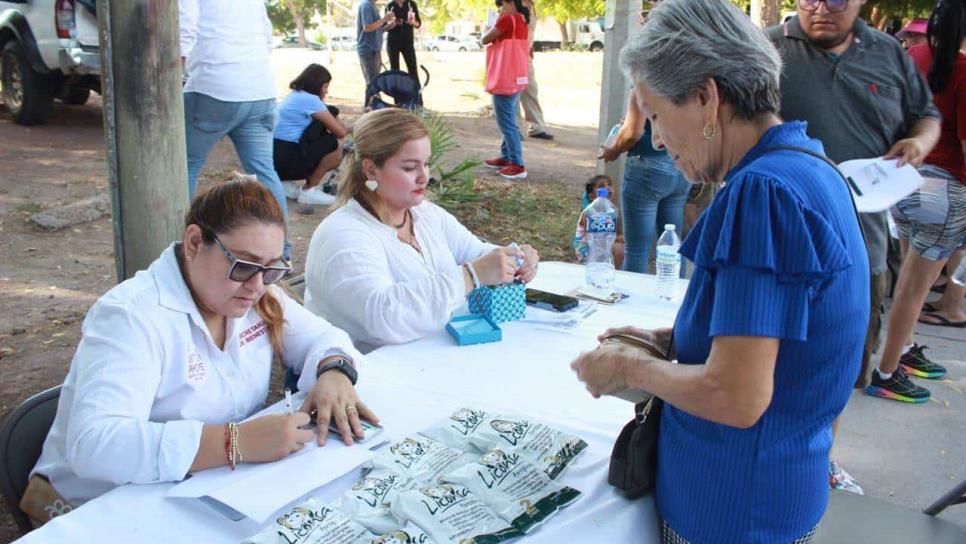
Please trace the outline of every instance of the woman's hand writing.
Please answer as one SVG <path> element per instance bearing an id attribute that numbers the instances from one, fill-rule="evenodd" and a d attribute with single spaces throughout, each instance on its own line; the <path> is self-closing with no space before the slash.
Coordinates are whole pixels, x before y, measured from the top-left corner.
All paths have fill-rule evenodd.
<path id="1" fill-rule="evenodd" d="M 238 425 L 238 446 L 243 462 L 267 462 L 279 460 L 300 449 L 313 438 L 312 430 L 303 430 L 299 428 L 309 422 L 309 415 L 302 413 L 293 414 L 275 414 L 261 417 Z"/>

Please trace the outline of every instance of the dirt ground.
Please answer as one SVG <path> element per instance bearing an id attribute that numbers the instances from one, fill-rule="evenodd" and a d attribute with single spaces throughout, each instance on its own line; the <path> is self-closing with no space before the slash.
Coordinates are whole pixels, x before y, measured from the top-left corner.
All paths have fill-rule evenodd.
<path id="1" fill-rule="evenodd" d="M 79 337 L 80 325 L 91 303 L 116 283 L 111 218 L 105 218 L 56 232 L 46 232 L 27 222 L 28 215 L 108 191 L 100 98 L 94 95 L 87 105 L 80 107 L 55 106 L 55 113 L 47 125 L 28 128 L 13 124 L 0 107 L 0 294 L 0 418 L 31 395 L 62 382 Z M 524 138 L 525 155 L 530 177 L 523 183 L 557 183 L 573 187 L 575 210 L 579 201 L 582 182 L 593 173 L 598 103 L 593 88 L 599 85 L 601 55 L 555 53 L 538 63 L 538 78 L 543 77 L 545 113 L 556 138 L 552 143 Z M 423 52 L 420 61 L 434 74 L 425 94 L 426 106 L 446 113 L 459 144 L 450 157 L 453 163 L 467 157 L 488 158 L 498 153 L 499 139 L 494 120 L 476 114 L 488 101 L 481 87 L 483 54 L 465 53 L 437 54 L 434 58 Z M 349 120 L 357 116 L 363 93 L 362 78 L 353 53 L 337 53 L 333 63 L 328 63 L 327 54 L 287 48 L 272 56 L 281 97 L 288 84 L 309 61 L 328 65 L 335 76 L 329 101 L 343 109 Z M 239 165 L 231 144 L 224 140 L 210 155 L 201 179 L 202 185 L 222 179 Z M 296 268 L 302 266 L 308 241 L 322 214 L 300 215 L 290 202 L 291 224 Z M 0 542 L 7 542 L 19 535 L 4 505 L 0 500 Z M 598 74 L 574 84 L 570 68 L 579 68 L 583 73 Z M 480 170 L 479 177 L 493 179 L 493 175 Z"/>

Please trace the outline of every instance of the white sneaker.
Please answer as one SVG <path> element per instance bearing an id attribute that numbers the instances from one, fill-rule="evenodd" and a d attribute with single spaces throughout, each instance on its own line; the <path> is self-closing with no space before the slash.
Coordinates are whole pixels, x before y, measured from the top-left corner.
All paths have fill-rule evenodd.
<path id="1" fill-rule="evenodd" d="M 301 186 L 301 182 L 291 181 L 281 181 L 283 189 L 287 198 L 292 200 L 296 200 L 300 194 Z"/>
<path id="2" fill-rule="evenodd" d="M 336 197 L 328 194 L 322 191 L 321 186 L 315 186 L 308 189 L 301 189 L 298 195 L 297 201 L 301 204 L 305 204 L 321 206 L 325 206 L 330 205 L 336 201 Z"/>

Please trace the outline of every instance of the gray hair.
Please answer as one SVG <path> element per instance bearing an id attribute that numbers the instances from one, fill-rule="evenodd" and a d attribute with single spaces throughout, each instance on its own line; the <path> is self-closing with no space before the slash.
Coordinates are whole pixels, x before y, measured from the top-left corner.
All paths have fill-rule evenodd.
<path id="1" fill-rule="evenodd" d="M 728 0 L 661 0 L 650 13 L 642 29 L 621 51 L 620 62 L 623 70 L 631 80 L 644 83 L 654 92 L 679 105 L 691 97 L 711 78 L 716 82 L 723 102 L 731 104 L 740 118 L 751 120 L 766 112 L 777 113 L 780 107 L 780 90 L 781 58 L 763 30 L 754 25 L 749 18 Z"/>

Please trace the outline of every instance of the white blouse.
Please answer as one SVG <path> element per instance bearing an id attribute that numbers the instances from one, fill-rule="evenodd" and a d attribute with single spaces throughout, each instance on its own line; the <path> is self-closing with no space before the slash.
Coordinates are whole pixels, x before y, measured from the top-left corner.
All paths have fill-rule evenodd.
<path id="1" fill-rule="evenodd" d="M 395 229 L 382 223 L 353 200 L 324 219 L 314 232 L 307 254 L 305 307 L 346 331 L 364 352 L 383 345 L 408 342 L 443 328 L 457 308 L 465 302 L 465 288 L 462 264 L 477 259 L 498 247 L 481 241 L 441 207 L 427 201 L 411 209 L 415 237 L 422 253 L 398 239 Z"/>
<path id="2" fill-rule="evenodd" d="M 267 328 L 253 307 L 241 318 L 228 318 L 224 350 L 215 344 L 182 276 L 172 245 L 145 271 L 111 289 L 92 306 L 83 323 L 82 336 L 61 392 L 56 417 L 33 472 L 45 475 L 61 496 L 76 505 L 126 483 L 143 484 L 184 479 L 197 454 L 203 425 L 242 420 L 262 408 L 267 400 L 273 355 Z M 284 364 L 296 370 L 313 369 L 320 360 L 339 353 L 352 359 L 358 367 L 364 357 L 352 347 L 349 336 L 299 305 L 275 286 L 270 289 L 282 302 L 285 321 L 282 343 Z M 315 371 L 300 372 L 299 390 L 310 390 L 315 384 Z"/>

